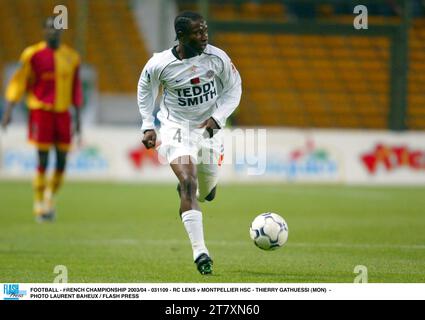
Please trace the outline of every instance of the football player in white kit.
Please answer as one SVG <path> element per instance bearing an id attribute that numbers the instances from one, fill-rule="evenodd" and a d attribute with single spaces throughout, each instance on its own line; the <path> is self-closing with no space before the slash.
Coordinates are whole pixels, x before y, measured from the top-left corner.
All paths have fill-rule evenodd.
<path id="1" fill-rule="evenodd" d="M 193 255 L 198 271 L 202 274 L 211 274 L 213 262 L 204 241 L 202 215 L 198 202 L 214 200 L 218 178 L 218 171 L 223 159 L 223 139 L 221 129 L 225 126 L 226 120 L 238 106 L 242 92 L 240 75 L 225 52 L 218 48 L 208 44 L 208 31 L 206 21 L 198 13 L 186 11 L 175 17 L 174 25 L 178 44 L 172 48 L 156 54 L 149 60 L 142 71 L 138 85 L 138 104 L 142 119 L 143 144 L 149 149 L 157 146 L 157 135 L 154 124 L 154 105 L 161 85 L 163 90 L 158 117 L 161 123 L 159 132 L 161 143 L 158 148 L 159 154 L 166 158 L 179 181 L 178 188 L 180 199 L 180 215 L 192 245 Z"/>

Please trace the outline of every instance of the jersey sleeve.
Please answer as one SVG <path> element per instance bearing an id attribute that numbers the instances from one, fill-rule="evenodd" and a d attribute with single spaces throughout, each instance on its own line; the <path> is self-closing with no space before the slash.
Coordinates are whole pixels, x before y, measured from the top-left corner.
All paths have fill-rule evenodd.
<path id="1" fill-rule="evenodd" d="M 33 55 L 33 50 L 27 49 L 22 53 L 20 58 L 19 65 L 17 70 L 12 77 L 6 89 L 5 99 L 10 102 L 16 103 L 20 101 L 25 93 L 27 88 L 27 84 L 30 78 L 31 74 L 31 58 Z"/>
<path id="2" fill-rule="evenodd" d="M 154 121 L 154 117 L 153 113 L 155 106 L 155 101 L 159 91 L 159 75 L 156 69 L 155 58 L 156 57 L 152 57 L 145 66 L 140 76 L 138 84 L 138 95 L 137 95 L 139 111 L 141 115 L 142 119 L 142 125 L 141 130 L 143 131 L 155 128 Z"/>
<path id="3" fill-rule="evenodd" d="M 223 70 L 219 76 L 223 86 L 222 92 L 220 96 L 217 100 L 217 108 L 214 112 L 212 116 L 219 126 L 222 128 L 225 126 L 227 118 L 232 114 L 239 104 L 241 97 L 242 92 L 242 88 L 241 79 L 239 73 L 227 55 L 223 54 L 222 58 L 223 62 Z"/>

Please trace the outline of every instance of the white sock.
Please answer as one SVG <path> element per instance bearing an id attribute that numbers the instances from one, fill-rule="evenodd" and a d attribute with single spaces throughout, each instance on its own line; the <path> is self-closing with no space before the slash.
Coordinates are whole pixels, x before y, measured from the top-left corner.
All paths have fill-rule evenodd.
<path id="1" fill-rule="evenodd" d="M 190 239 L 192 246 L 193 254 L 193 258 L 195 261 L 197 257 L 203 253 L 210 255 L 205 245 L 203 232 L 202 213 L 197 210 L 189 210 L 182 213 L 181 218 Z"/>

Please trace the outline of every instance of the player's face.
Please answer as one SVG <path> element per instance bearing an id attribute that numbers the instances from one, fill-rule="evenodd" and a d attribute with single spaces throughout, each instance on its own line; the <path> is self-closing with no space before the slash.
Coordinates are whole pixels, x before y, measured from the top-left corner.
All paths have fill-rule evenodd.
<path id="1" fill-rule="evenodd" d="M 188 33 L 186 34 L 184 43 L 192 48 L 198 53 L 202 53 L 205 49 L 208 43 L 208 27 L 205 21 L 203 20 L 199 20 L 197 21 L 193 21 L 191 22 L 191 26 Z"/>
<path id="2" fill-rule="evenodd" d="M 44 30 L 44 34 L 46 42 L 52 47 L 58 47 L 60 42 L 61 30 L 56 29 L 54 26 L 53 21 L 48 21 L 45 26 Z"/>

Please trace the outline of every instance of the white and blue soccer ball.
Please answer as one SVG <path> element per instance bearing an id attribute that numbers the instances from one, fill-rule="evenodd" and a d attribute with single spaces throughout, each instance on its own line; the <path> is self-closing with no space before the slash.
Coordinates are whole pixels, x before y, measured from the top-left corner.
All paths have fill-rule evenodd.
<path id="1" fill-rule="evenodd" d="M 283 246 L 287 242 L 288 236 L 288 227 L 286 221 L 279 215 L 275 213 L 268 212 L 259 215 L 254 219 L 251 225 L 250 230 L 250 235 L 256 246 L 264 250 L 274 250 Z"/>

